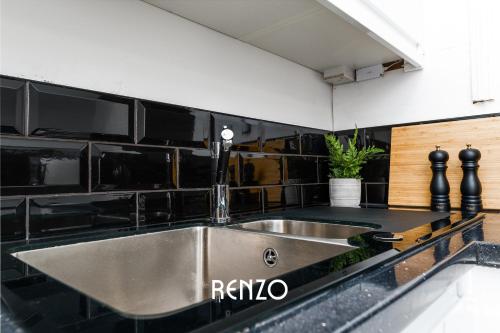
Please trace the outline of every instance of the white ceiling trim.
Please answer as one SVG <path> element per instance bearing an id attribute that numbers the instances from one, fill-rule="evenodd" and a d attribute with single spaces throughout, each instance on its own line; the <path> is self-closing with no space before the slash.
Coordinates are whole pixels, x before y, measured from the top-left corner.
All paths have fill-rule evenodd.
<path id="1" fill-rule="evenodd" d="M 297 15 L 293 16 L 277 22 L 269 26 L 246 35 L 239 37 L 239 39 L 246 42 L 250 42 L 255 40 L 270 33 L 286 28 L 286 27 L 303 21 L 309 19 L 309 18 L 322 12 L 323 8 L 313 8 Z"/>
<path id="2" fill-rule="evenodd" d="M 412 37 L 404 30 L 386 15 L 374 4 L 369 0 L 315 0 L 325 7 L 335 13 L 354 26 L 363 31 L 372 38 L 405 60 L 405 62 L 410 64 L 413 69 L 419 69 L 423 67 L 423 53 L 421 44 Z"/>

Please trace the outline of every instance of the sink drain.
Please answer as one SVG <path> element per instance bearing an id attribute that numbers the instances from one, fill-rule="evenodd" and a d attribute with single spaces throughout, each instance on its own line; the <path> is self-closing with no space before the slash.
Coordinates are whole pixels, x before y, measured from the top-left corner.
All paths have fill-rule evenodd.
<path id="1" fill-rule="evenodd" d="M 264 250 L 263 255 L 263 259 L 265 264 L 269 267 L 275 267 L 278 262 L 278 253 L 275 249 L 271 248 L 268 248 Z"/>

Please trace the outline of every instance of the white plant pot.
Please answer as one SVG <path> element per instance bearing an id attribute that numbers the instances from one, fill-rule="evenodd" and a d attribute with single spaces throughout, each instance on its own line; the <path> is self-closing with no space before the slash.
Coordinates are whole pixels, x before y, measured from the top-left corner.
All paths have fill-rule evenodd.
<path id="1" fill-rule="evenodd" d="M 344 179 L 338 178 L 331 178 L 329 181 L 330 203 L 330 207 L 359 207 L 361 199 L 361 180 L 348 178 Z"/>

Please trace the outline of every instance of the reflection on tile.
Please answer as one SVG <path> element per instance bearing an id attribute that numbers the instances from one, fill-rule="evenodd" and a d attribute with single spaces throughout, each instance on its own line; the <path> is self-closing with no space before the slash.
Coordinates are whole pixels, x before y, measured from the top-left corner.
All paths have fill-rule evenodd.
<path id="1" fill-rule="evenodd" d="M 319 185 L 306 185 L 302 187 L 303 203 L 304 206 L 322 205 L 329 204 L 329 188 L 328 184 L 321 184 Z"/>
<path id="2" fill-rule="evenodd" d="M 7 241 L 24 239 L 26 235 L 25 218 L 26 211 L 25 200 L 24 198 L 17 198 L 15 199 L 2 199 L 0 205 L 1 219 L 0 219 L 1 241 Z"/>
<path id="3" fill-rule="evenodd" d="M 248 154 L 240 153 L 240 180 L 242 186 L 267 185 L 277 185 L 282 183 L 282 162 L 283 160 L 281 156 L 271 155 L 266 155 Z"/>
<path id="4" fill-rule="evenodd" d="M 388 184 L 367 184 L 367 203 L 374 204 L 387 204 L 388 202 Z"/>
<path id="5" fill-rule="evenodd" d="M 389 172 L 390 160 L 388 155 L 383 155 L 377 157 L 374 159 L 368 161 L 363 167 L 361 171 L 361 175 L 364 181 L 369 182 L 389 182 Z"/>
<path id="6" fill-rule="evenodd" d="M 141 143 L 162 144 L 172 146 L 208 148 L 210 128 L 210 112 L 185 107 L 167 104 L 148 102 L 143 101 L 139 103 L 138 114 L 138 141 Z"/>
<path id="7" fill-rule="evenodd" d="M 239 117 L 220 114 L 213 114 L 213 125 L 214 131 L 213 135 L 214 141 L 220 141 L 220 134 L 224 125 L 233 130 L 234 134 L 232 150 L 256 152 L 260 151 L 262 132 L 262 128 L 261 121 Z"/>
<path id="8" fill-rule="evenodd" d="M 11 134 L 23 134 L 24 122 L 24 105 L 25 83 L 24 81 L 4 78 L 0 78 L 0 114 L 1 132 Z"/>
<path id="9" fill-rule="evenodd" d="M 127 146 L 100 144 L 92 144 L 92 186 L 94 191 L 123 190 L 166 189 L 175 187 L 175 150 L 162 148 L 150 147 Z"/>
<path id="10" fill-rule="evenodd" d="M 36 83 L 31 83 L 30 88 L 29 132 L 33 135 L 39 136 L 112 141 L 133 142 L 134 124 L 134 104 L 133 99 L 122 98 L 111 95 L 83 90 Z"/>
<path id="11" fill-rule="evenodd" d="M 210 191 L 179 191 L 175 193 L 175 220 L 179 221 L 198 218 L 210 218 Z"/>
<path id="12" fill-rule="evenodd" d="M 283 210 L 289 208 L 296 208 L 300 207 L 301 199 L 300 186 L 281 186 L 277 187 L 270 187 L 264 189 L 264 211 Z"/>
<path id="13" fill-rule="evenodd" d="M 1 195 L 36 194 L 82 192 L 87 191 L 88 173 L 87 152 L 86 143 L 53 142 L 42 140 L 18 139 L 2 139 L 1 152 Z"/>
<path id="14" fill-rule="evenodd" d="M 355 130 L 353 129 L 351 130 L 338 131 L 334 133 L 337 136 L 344 147 L 344 149 L 348 149 L 348 143 L 349 139 L 353 140 L 354 138 L 354 134 Z M 356 141 L 356 146 L 359 150 L 360 149 L 365 146 L 365 140 L 364 136 L 365 130 L 363 129 L 358 129 L 358 135 Z"/>
<path id="15" fill-rule="evenodd" d="M 313 183 L 317 183 L 317 157 L 293 156 L 286 156 L 285 159 L 285 184 L 296 184 Z"/>
<path id="16" fill-rule="evenodd" d="M 263 122 L 263 134 L 262 143 L 264 152 L 277 153 L 300 154 L 300 135 L 299 128 L 293 126 L 273 123 L 267 122 Z"/>
<path id="17" fill-rule="evenodd" d="M 391 142 L 391 127 L 380 127 L 376 128 L 370 128 L 366 129 L 366 145 L 368 146 L 372 145 L 376 147 L 384 149 L 384 154 L 390 154 Z"/>
<path id="18" fill-rule="evenodd" d="M 197 150 L 179 149 L 179 188 L 207 188 L 211 186 L 211 159 L 209 150 Z"/>
<path id="19" fill-rule="evenodd" d="M 139 195 L 139 218 L 140 224 L 149 224 L 170 222 L 174 220 L 174 200 L 175 192 L 155 192 L 151 193 L 143 193 Z"/>
<path id="20" fill-rule="evenodd" d="M 143 193 L 139 196 L 139 205 L 140 223 L 145 225 L 160 223 L 179 221 L 200 218 L 210 218 L 210 191 L 178 191 L 176 192 L 165 192 Z"/>
<path id="21" fill-rule="evenodd" d="M 239 186 L 239 172 L 240 174 L 239 167 L 239 157 L 237 152 L 231 152 L 229 163 L 228 176 L 228 182 L 231 187 Z"/>
<path id="22" fill-rule="evenodd" d="M 247 188 L 243 189 L 230 189 L 230 210 L 231 214 L 237 214 L 257 212 L 262 212 L 261 192 L 261 188 Z"/>
<path id="23" fill-rule="evenodd" d="M 328 152 L 325 141 L 324 134 L 329 133 L 328 131 L 309 129 L 302 128 L 302 133 L 301 138 L 302 154 L 307 155 L 323 155 L 327 156 Z"/>
<path id="24" fill-rule="evenodd" d="M 319 182 L 324 183 L 329 182 L 329 159 L 327 158 L 318 158 L 318 174 Z"/>
<path id="25" fill-rule="evenodd" d="M 36 198 L 30 200 L 30 220 L 29 227 L 30 237 L 42 237 L 64 233 L 75 233 L 83 230 L 87 231 L 107 228 L 130 227 L 135 227 L 136 223 L 135 194 L 96 194 L 94 195 L 84 195 L 60 197 Z"/>

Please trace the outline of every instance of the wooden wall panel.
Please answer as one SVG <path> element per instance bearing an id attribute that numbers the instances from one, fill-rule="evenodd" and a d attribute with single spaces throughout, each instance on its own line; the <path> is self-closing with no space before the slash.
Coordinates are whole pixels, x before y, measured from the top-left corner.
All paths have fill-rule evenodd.
<path id="1" fill-rule="evenodd" d="M 462 177 L 461 163 L 457 154 L 469 143 L 481 151 L 482 157 L 479 163 L 479 175 L 483 189 L 482 197 L 484 208 L 496 210 L 500 209 L 500 117 L 489 117 L 476 119 L 397 127 L 392 128 L 389 194 L 389 205 L 424 207 L 430 206 L 430 192 L 429 188 L 432 175 L 428 154 L 435 149 L 435 145 L 439 145 L 451 155 L 448 164 L 447 177 L 450 183 L 450 195 L 452 208 L 460 208 L 460 184 Z"/>

